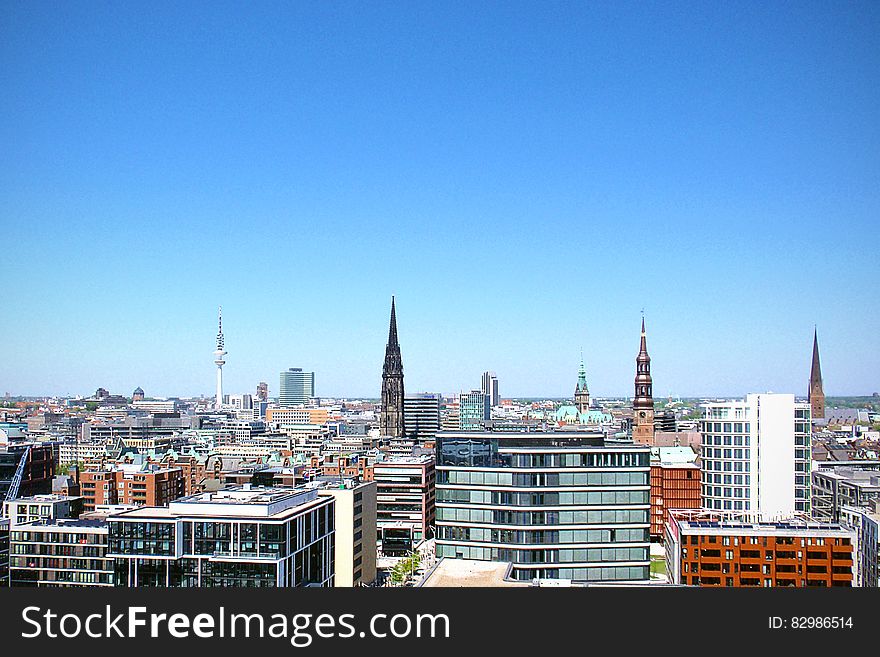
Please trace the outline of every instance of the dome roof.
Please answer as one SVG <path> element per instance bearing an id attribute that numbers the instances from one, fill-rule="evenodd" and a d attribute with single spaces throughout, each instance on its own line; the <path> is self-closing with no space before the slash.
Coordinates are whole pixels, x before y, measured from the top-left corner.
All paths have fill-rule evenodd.
<path id="1" fill-rule="evenodd" d="M 143 389 L 139 387 L 138 387 L 134 390 L 133 394 L 138 394 L 143 395 L 144 393 Z"/>

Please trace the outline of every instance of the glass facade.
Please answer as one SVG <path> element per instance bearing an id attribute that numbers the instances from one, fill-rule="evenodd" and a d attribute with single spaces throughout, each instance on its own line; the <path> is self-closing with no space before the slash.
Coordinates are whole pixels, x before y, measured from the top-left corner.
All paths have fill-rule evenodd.
<path id="1" fill-rule="evenodd" d="M 437 557 L 512 562 L 514 579 L 559 578 L 580 581 L 640 581 L 649 579 L 650 448 L 641 446 L 605 444 L 603 436 L 581 432 L 471 433 L 440 433 L 437 437 Z"/>
<path id="2" fill-rule="evenodd" d="M 320 502 L 278 519 L 243 517 L 180 517 L 164 521 L 152 519 L 110 519 L 110 553 L 115 559 L 115 571 L 120 586 L 212 587 L 219 586 L 254 587 L 333 585 L 335 544 L 334 505 L 332 498 L 322 498 Z"/>

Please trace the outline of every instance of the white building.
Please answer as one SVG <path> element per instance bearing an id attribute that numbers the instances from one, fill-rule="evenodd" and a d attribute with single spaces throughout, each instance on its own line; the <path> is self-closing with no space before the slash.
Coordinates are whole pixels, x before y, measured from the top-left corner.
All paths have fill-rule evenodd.
<path id="1" fill-rule="evenodd" d="M 767 520 L 810 511 L 810 479 L 811 461 L 810 406 L 808 402 L 796 402 L 793 394 L 750 394 L 743 400 L 716 402 L 702 405 L 705 413 L 701 421 L 702 443 L 702 507 L 709 509 L 735 511 L 753 514 Z"/>

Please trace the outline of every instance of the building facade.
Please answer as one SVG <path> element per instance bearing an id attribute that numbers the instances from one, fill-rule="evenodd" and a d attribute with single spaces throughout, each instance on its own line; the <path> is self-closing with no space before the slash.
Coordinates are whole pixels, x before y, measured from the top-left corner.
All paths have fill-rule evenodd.
<path id="1" fill-rule="evenodd" d="M 186 487 L 182 469 L 178 467 L 167 467 L 157 464 L 148 463 L 143 465 L 113 464 L 84 471 L 80 476 L 80 489 L 83 500 L 83 511 L 93 511 L 97 505 L 112 505 L 121 504 L 141 506 L 166 506 L 169 502 L 184 496 Z"/>
<path id="2" fill-rule="evenodd" d="M 650 448 L 626 442 L 606 442 L 601 434 L 582 432 L 484 432 L 440 432 L 436 444 L 437 463 L 436 556 L 487 561 L 508 561 L 513 563 L 511 577 L 518 580 L 563 579 L 586 582 L 609 581 L 645 581 L 649 579 Z"/>
<path id="3" fill-rule="evenodd" d="M 812 515 L 817 520 L 827 522 L 837 522 L 841 520 L 841 510 L 844 506 L 857 507 L 868 507 L 876 500 L 880 500 L 880 470 L 869 466 L 860 467 L 858 463 L 843 466 L 820 467 L 811 473 Z"/>
<path id="4" fill-rule="evenodd" d="M 697 454 L 689 447 L 652 447 L 651 455 L 651 540 L 663 540 L 665 535 L 665 524 L 668 511 L 672 509 L 699 509 L 701 505 L 701 478 L 700 467 L 696 464 Z"/>
<path id="5" fill-rule="evenodd" d="M 435 518 L 435 464 L 433 455 L 415 457 L 398 457 L 376 462 L 372 467 L 373 478 L 377 485 L 377 530 L 383 553 L 387 555 L 399 555 L 408 553 L 423 540 L 431 537 Z"/>
<path id="6" fill-rule="evenodd" d="M 107 525 L 103 520 L 57 519 L 36 521 L 11 527 L 9 543 L 10 556 L 9 569 L 9 583 L 11 587 L 57 587 L 114 586 L 113 560 L 107 557 L 108 535 Z"/>
<path id="7" fill-rule="evenodd" d="M 858 586 L 874 588 L 880 586 L 880 500 L 874 500 L 869 506 L 855 507 L 844 505 L 840 512 L 842 523 L 856 531 L 858 538 L 858 557 L 859 561 L 858 576 Z"/>
<path id="8" fill-rule="evenodd" d="M 329 496 L 335 500 L 335 528 L 334 549 L 335 571 L 334 586 L 339 587 L 351 587 L 368 585 L 375 581 L 377 572 L 377 486 L 374 481 L 362 482 L 353 479 L 344 479 L 326 483 L 319 491 L 319 496 Z"/>
<path id="9" fill-rule="evenodd" d="M 775 522 L 762 522 L 751 517 L 700 511 L 670 512 L 666 527 L 666 562 L 670 583 L 706 587 L 851 587 L 857 583 L 855 554 L 857 536 L 854 530 L 839 524 L 818 523 L 796 518 Z"/>
<path id="10" fill-rule="evenodd" d="M 702 506 L 708 509 L 755 514 L 767 519 L 789 516 L 798 512 L 809 513 L 811 506 L 811 425 L 809 404 L 795 401 L 794 394 L 750 394 L 743 400 L 703 404 L 704 415 L 700 422 L 702 437 Z"/>
<path id="11" fill-rule="evenodd" d="M 115 577 L 118 586 L 213 587 L 297 587 L 334 585 L 334 498 L 319 497 L 317 489 L 254 488 L 243 486 L 211 493 L 202 493 L 171 502 L 167 508 L 140 508 L 109 516 L 109 556 L 115 559 Z"/>
<path id="12" fill-rule="evenodd" d="M 432 440 L 440 429 L 441 407 L 441 395 L 437 393 L 417 393 L 404 396 L 404 412 L 405 432 L 408 437 L 419 442 L 423 442 L 427 440 Z"/>
<path id="13" fill-rule="evenodd" d="M 490 420 L 491 414 L 489 399 L 481 390 L 473 390 L 467 393 L 461 393 L 459 396 L 459 429 L 463 431 L 479 431 L 483 429 L 483 423 Z"/>
<path id="14" fill-rule="evenodd" d="M 490 406 L 495 407 L 500 405 L 500 396 L 498 380 L 495 372 L 487 371 L 482 374 L 482 381 L 481 390 L 489 399 Z"/>
<path id="15" fill-rule="evenodd" d="M 314 372 L 306 372 L 301 368 L 291 368 L 286 371 L 280 373 L 279 390 L 279 396 L 278 400 L 281 407 L 289 407 L 308 404 L 310 399 L 315 396 L 315 376 Z"/>

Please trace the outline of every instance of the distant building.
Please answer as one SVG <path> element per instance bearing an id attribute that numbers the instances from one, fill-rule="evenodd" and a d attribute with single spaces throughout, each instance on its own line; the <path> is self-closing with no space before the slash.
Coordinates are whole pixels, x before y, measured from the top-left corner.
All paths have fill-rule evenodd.
<path id="1" fill-rule="evenodd" d="M 483 427 L 483 423 L 491 419 L 491 411 L 488 397 L 480 390 L 473 390 L 467 393 L 461 393 L 459 397 L 459 429 L 463 431 L 480 431 Z"/>
<path id="2" fill-rule="evenodd" d="M 55 474 L 55 457 L 52 443 L 7 443 L 0 445 L 0 500 L 5 499 L 16 478 L 16 473 L 21 472 L 20 481 L 17 496 L 24 496 L 51 493 L 52 480 Z"/>
<path id="3" fill-rule="evenodd" d="M 489 399 L 490 406 L 493 407 L 500 405 L 500 396 L 497 376 L 496 376 L 495 372 L 487 371 L 482 374 L 482 383 L 481 390 Z"/>
<path id="4" fill-rule="evenodd" d="M 305 372 L 300 368 L 292 368 L 280 373 L 279 394 L 279 405 L 282 407 L 289 407 L 307 404 L 314 395 L 314 372 Z"/>
<path id="5" fill-rule="evenodd" d="M 396 438 L 405 438 L 404 376 L 400 346 L 398 340 L 395 304 L 394 296 L 392 298 L 391 313 L 388 339 L 386 347 L 382 378 L 380 417 L 379 426 L 381 435 Z"/>
<path id="6" fill-rule="evenodd" d="M 97 505 L 131 504 L 141 506 L 163 506 L 184 495 L 186 485 L 184 479 L 182 469 L 177 467 L 166 467 L 150 463 L 142 465 L 112 464 L 83 471 L 80 476 L 80 486 L 84 511 L 93 511 Z"/>
<path id="7" fill-rule="evenodd" d="M 811 371 L 809 386 L 809 399 L 811 410 L 811 415 L 813 419 L 821 419 L 825 417 L 825 397 L 823 387 L 817 337 L 817 332 L 814 328 L 814 336 Z"/>
<path id="8" fill-rule="evenodd" d="M 587 413 L 590 408 L 590 393 L 587 385 L 585 369 L 582 356 L 578 374 L 578 378 L 575 389 L 574 396 L 574 404 L 577 408 L 579 413 Z"/>
<path id="9" fill-rule="evenodd" d="M 633 400 L 633 441 L 639 444 L 648 445 L 654 445 L 654 405 L 652 393 L 652 381 L 650 363 L 650 357 L 647 350 L 644 316 L 642 320 L 640 349 L 636 359 L 637 371 L 635 379 L 635 392 Z"/>
<path id="10" fill-rule="evenodd" d="M 255 488 L 243 487 L 202 493 L 171 502 L 167 508 L 141 508 L 112 515 L 108 518 L 110 542 L 108 555 L 115 560 L 115 578 L 118 586 L 206 587 L 291 587 L 334 586 L 334 558 L 333 541 L 335 522 L 334 497 L 319 497 L 317 489 Z"/>
<path id="11" fill-rule="evenodd" d="M 417 393 L 404 396 L 404 420 L 407 437 L 420 442 L 433 439 L 440 427 L 441 394 L 437 393 Z"/>
<path id="12" fill-rule="evenodd" d="M 650 451 L 648 447 L 605 440 L 600 433 L 551 431 L 502 431 L 464 432 L 439 432 L 436 439 L 437 466 L 436 557 L 513 563 L 510 578 L 521 581 L 537 579 L 566 579 L 580 582 L 647 581 L 649 576 Z"/>
<path id="13" fill-rule="evenodd" d="M 760 522 L 751 517 L 700 511 L 672 511 L 666 524 L 666 551 L 667 573 L 671 583 L 707 587 L 850 587 L 855 585 L 857 536 L 855 531 L 840 524 L 818 523 L 798 518 L 769 522 Z"/>
<path id="14" fill-rule="evenodd" d="M 672 509 L 699 509 L 701 505 L 701 477 L 700 468 L 696 463 L 697 453 L 689 446 L 673 447 L 656 447 L 651 447 L 651 538 L 660 541 L 664 538 L 664 528 L 667 513 Z"/>
<path id="15" fill-rule="evenodd" d="M 703 403 L 704 415 L 701 421 L 702 445 L 702 506 L 708 509 L 756 514 L 767 520 L 790 516 L 797 512 L 810 513 L 811 432 L 809 403 L 795 402 L 794 394 L 763 394 L 750 394 L 743 400 Z"/>
<path id="16" fill-rule="evenodd" d="M 260 382 L 257 386 L 255 399 L 259 401 L 268 402 L 269 397 L 268 394 L 268 384 L 265 382 Z"/>
<path id="17" fill-rule="evenodd" d="M 138 387 L 132 392 L 132 402 L 136 402 L 143 401 L 145 397 L 145 394 L 142 388 Z"/>

